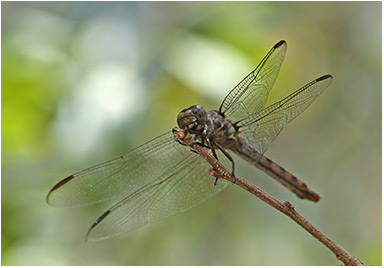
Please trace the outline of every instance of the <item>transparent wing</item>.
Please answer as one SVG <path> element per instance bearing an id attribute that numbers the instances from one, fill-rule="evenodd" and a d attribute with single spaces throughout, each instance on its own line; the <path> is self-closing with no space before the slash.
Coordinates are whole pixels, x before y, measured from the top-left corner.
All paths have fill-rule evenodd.
<path id="1" fill-rule="evenodd" d="M 240 128 L 241 137 L 251 144 L 254 148 L 260 152 L 260 156 L 267 150 L 268 144 L 276 138 L 286 123 L 290 122 L 306 109 L 315 99 L 318 96 L 328 87 L 332 80 L 332 75 L 325 75 L 304 86 L 282 100 L 269 106 L 256 115 L 245 119 L 238 124 Z"/>
<path id="2" fill-rule="evenodd" d="M 210 165 L 196 153 L 191 152 L 189 147 L 184 146 L 174 141 L 173 133 L 166 133 L 122 156 L 76 173 L 58 183 L 50 192 L 47 197 L 47 202 L 54 206 L 74 206 L 87 205 L 118 197 L 125 198 L 101 216 L 91 228 L 87 235 L 87 240 L 98 240 L 124 233 L 137 228 L 147 223 L 159 220 L 187 210 L 206 200 L 226 187 L 230 182 L 220 179 L 215 187 L 214 182 L 216 178 L 209 176 Z"/>
<path id="3" fill-rule="evenodd" d="M 145 224 L 163 219 L 187 210 L 199 204 L 225 188 L 230 182 L 223 180 L 219 180 L 216 186 L 214 184 L 215 178 L 208 175 L 210 165 L 202 158 L 198 155 L 190 152 L 186 159 L 181 160 L 173 167 L 162 174 L 155 180 L 149 183 L 127 197 L 100 216 L 98 220 L 93 224 L 87 234 L 87 240 L 99 240 L 122 234 L 135 229 Z"/>
<path id="4" fill-rule="evenodd" d="M 273 47 L 259 64 L 254 71 L 253 71 L 248 75 L 234 88 L 228 94 L 223 101 L 218 112 L 224 113 L 227 118 L 231 119 L 234 123 L 247 117 L 259 113 L 264 108 L 270 91 L 275 81 L 278 74 L 286 53 L 286 41 L 280 41 Z"/>
<path id="5" fill-rule="evenodd" d="M 47 197 L 47 201 L 50 205 L 59 207 L 68 206 L 79 206 L 97 203 L 115 198 L 122 198 L 130 195 L 142 187 L 156 181 L 160 174 L 163 174 L 173 168 L 177 168 L 177 163 L 193 154 L 188 147 L 181 145 L 174 141 L 173 134 L 168 132 L 119 157 L 81 171 L 70 176 L 60 182 L 52 188 Z M 207 174 L 209 169 L 206 169 Z"/>

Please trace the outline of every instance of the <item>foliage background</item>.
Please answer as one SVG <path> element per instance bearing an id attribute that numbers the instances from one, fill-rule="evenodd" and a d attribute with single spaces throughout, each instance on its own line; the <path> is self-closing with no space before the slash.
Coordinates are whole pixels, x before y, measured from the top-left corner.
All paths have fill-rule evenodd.
<path id="1" fill-rule="evenodd" d="M 2 232 L 2 265 L 340 265 L 331 253 L 290 220 L 237 187 L 230 187 L 205 203 L 185 213 L 143 227 L 124 236 L 96 243 L 84 243 L 84 236 L 89 226 L 110 204 L 85 208 L 61 209 L 49 207 L 45 202 L 46 194 L 55 183 L 74 172 L 123 153 L 174 127 L 177 113 L 184 107 L 199 103 L 209 109 L 217 108 L 228 91 L 254 67 L 277 41 L 284 39 L 289 43 L 287 55 L 270 98 L 271 102 L 279 100 L 304 84 L 326 73 L 334 75 L 334 83 L 297 119 L 288 125 L 270 147 L 266 154 L 302 179 L 323 197 L 318 204 L 300 200 L 260 171 L 238 161 L 241 174 L 281 201 L 289 200 L 305 217 L 363 262 L 373 265 L 381 265 L 381 218 L 381 2 L 60 2 L 2 2 Z"/>

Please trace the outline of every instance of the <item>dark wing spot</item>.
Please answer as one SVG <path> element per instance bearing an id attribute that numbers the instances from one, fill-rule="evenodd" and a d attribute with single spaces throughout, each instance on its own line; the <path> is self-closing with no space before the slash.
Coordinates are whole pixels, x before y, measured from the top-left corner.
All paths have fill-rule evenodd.
<path id="1" fill-rule="evenodd" d="M 106 216 L 110 214 L 111 210 L 108 210 L 100 216 L 92 225 L 88 231 L 86 236 L 86 240 L 88 240 L 89 235 L 93 228 L 99 224 Z"/>
<path id="2" fill-rule="evenodd" d="M 59 188 L 74 178 L 74 176 L 72 175 L 64 179 L 58 183 L 52 188 L 50 192 L 52 192 L 57 189 Z"/>

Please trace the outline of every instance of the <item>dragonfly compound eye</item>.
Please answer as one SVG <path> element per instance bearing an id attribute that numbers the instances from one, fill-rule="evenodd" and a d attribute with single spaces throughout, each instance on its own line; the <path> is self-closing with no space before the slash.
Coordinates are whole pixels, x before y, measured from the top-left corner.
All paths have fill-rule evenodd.
<path id="1" fill-rule="evenodd" d="M 177 119 L 178 126 L 182 129 L 186 129 L 191 130 L 200 131 L 205 128 L 205 127 L 207 120 L 207 113 L 204 108 L 200 105 L 195 105 L 181 111 L 178 116 Z"/>
<path id="2" fill-rule="evenodd" d="M 192 106 L 191 109 L 193 113 L 196 118 L 197 123 L 205 125 L 207 121 L 207 113 L 204 108 L 200 105 L 194 105 L 196 106 Z"/>

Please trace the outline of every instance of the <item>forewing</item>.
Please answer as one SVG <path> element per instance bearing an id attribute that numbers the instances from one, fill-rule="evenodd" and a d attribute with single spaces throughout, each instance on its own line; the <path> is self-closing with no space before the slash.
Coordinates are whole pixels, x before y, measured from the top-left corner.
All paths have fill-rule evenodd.
<path id="1" fill-rule="evenodd" d="M 286 53 L 286 41 L 280 41 L 273 47 L 259 64 L 254 71 L 253 71 L 248 75 L 234 88 L 228 94 L 223 101 L 218 112 L 224 113 L 227 118 L 231 119 L 234 123 L 243 119 L 251 115 L 259 113 L 264 107 L 267 101 L 268 96 L 271 89 L 272 88 L 278 74 Z"/>
<path id="2" fill-rule="evenodd" d="M 260 156 L 267 150 L 268 144 L 276 138 L 286 123 L 290 122 L 306 109 L 315 99 L 318 96 L 328 87 L 332 80 L 332 75 L 325 75 L 304 86 L 282 100 L 264 109 L 258 114 L 245 119 L 239 123 L 241 136 L 255 148 L 260 152 Z"/>
<path id="3" fill-rule="evenodd" d="M 52 188 L 47 197 L 47 201 L 50 205 L 59 207 L 70 206 L 79 206 L 92 204 L 115 198 L 122 198 L 130 195 L 142 187 L 152 182 L 166 171 L 176 167 L 175 165 L 183 159 L 193 153 L 186 147 L 174 141 L 173 133 L 169 132 L 162 135 L 123 155 L 119 157 L 86 169 L 68 177 L 60 182 Z"/>
<path id="4" fill-rule="evenodd" d="M 99 240 L 122 234 L 135 229 L 147 223 L 157 221 L 187 210 L 195 206 L 216 194 L 226 187 L 230 182 L 221 179 L 214 185 L 215 178 L 207 174 L 211 167 L 206 161 L 197 154 L 190 153 L 185 159 L 181 159 L 174 167 L 166 171 L 153 181 L 132 194 L 114 206 L 102 215 L 91 227 L 87 235 L 87 240 Z"/>

